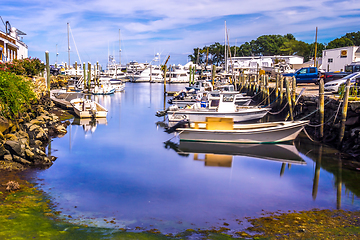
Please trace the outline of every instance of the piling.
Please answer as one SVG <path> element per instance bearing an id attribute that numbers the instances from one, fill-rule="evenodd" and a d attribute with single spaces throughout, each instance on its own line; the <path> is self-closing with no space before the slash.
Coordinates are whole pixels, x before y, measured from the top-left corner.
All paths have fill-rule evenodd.
<path id="1" fill-rule="evenodd" d="M 296 94 L 296 79 L 294 75 L 292 78 L 292 89 L 291 93 L 292 97 L 292 101 L 294 105 L 295 108 Z"/>
<path id="2" fill-rule="evenodd" d="M 164 96 L 166 93 L 166 77 L 167 67 L 168 66 L 164 65 Z"/>
<path id="3" fill-rule="evenodd" d="M 281 77 L 280 80 L 280 105 L 282 105 L 283 101 L 283 91 L 284 77 Z"/>
<path id="4" fill-rule="evenodd" d="M 277 100 L 279 93 L 279 74 L 276 74 L 276 80 L 275 93 L 275 97 Z"/>
<path id="5" fill-rule="evenodd" d="M 50 98 L 50 71 L 49 56 L 49 51 L 47 51 L 45 52 L 46 64 L 46 73 L 47 91 L 49 95 L 48 95 Z"/>
<path id="6" fill-rule="evenodd" d="M 75 61 L 75 74 L 77 77 L 77 70 L 78 66 L 77 61 Z"/>
<path id="7" fill-rule="evenodd" d="M 293 115 L 292 102 L 290 90 L 290 87 L 289 82 L 287 78 L 285 78 L 286 87 L 286 91 L 287 99 L 289 107 L 289 110 L 291 121 L 294 121 Z"/>
<path id="8" fill-rule="evenodd" d="M 88 89 L 90 87 L 91 79 L 91 64 L 92 63 L 88 62 L 88 79 L 87 83 Z"/>
<path id="9" fill-rule="evenodd" d="M 191 86 L 191 85 L 192 79 L 191 81 L 192 75 L 192 66 L 189 66 L 189 86 Z"/>
<path id="10" fill-rule="evenodd" d="M 97 76 L 96 81 L 97 79 L 97 85 L 99 85 L 99 81 L 100 75 L 99 77 L 100 73 L 99 63 L 97 60 L 96 66 L 96 70 L 97 70 L 96 74 Z"/>
<path id="11" fill-rule="evenodd" d="M 214 88 L 215 81 L 216 67 L 215 65 L 212 65 L 212 79 L 211 77 L 212 81 L 212 85 Z"/>
<path id="12" fill-rule="evenodd" d="M 150 63 L 150 82 L 152 82 L 152 65 Z"/>
<path id="13" fill-rule="evenodd" d="M 343 98 L 342 116 L 341 121 L 341 125 L 339 137 L 339 143 L 340 145 L 342 141 L 344 136 L 345 130 L 345 123 L 347 115 L 348 101 L 349 97 L 350 83 L 350 79 L 347 79 L 346 83 L 344 99 Z"/>
<path id="14" fill-rule="evenodd" d="M 267 75 L 265 76 L 266 84 L 266 93 L 268 105 L 270 105 L 271 101 L 270 100 L 269 85 L 269 76 Z"/>
<path id="15" fill-rule="evenodd" d="M 83 75 L 84 89 L 86 88 L 86 65 L 84 61 L 83 63 Z"/>
<path id="16" fill-rule="evenodd" d="M 193 79 L 193 84 L 195 84 L 195 78 L 196 68 L 194 65 L 193 70 L 193 76 L 192 81 Z"/>
<path id="17" fill-rule="evenodd" d="M 319 104 L 320 124 L 320 128 L 319 137 L 322 139 L 324 136 L 324 81 L 321 77 L 319 84 Z"/>

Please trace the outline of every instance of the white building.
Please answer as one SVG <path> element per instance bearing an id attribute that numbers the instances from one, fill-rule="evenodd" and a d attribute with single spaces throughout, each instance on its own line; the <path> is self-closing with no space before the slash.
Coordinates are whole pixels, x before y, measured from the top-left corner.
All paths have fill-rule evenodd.
<path id="1" fill-rule="evenodd" d="M 303 62 L 303 57 L 294 55 L 286 56 L 275 55 L 273 56 L 260 56 L 238 57 L 232 57 L 231 60 L 229 58 L 228 61 L 229 70 L 233 69 L 232 68 L 232 64 L 233 64 L 235 71 L 242 69 L 249 73 L 256 73 L 258 69 L 259 70 L 262 69 L 266 71 L 274 69 L 275 65 L 280 62 L 283 64 L 291 65 L 296 64 L 302 64 Z"/>
<path id="2" fill-rule="evenodd" d="M 348 47 L 344 47 L 332 49 L 323 50 L 322 57 L 323 61 L 322 62 L 322 68 L 323 70 L 328 72 L 339 71 L 343 71 L 345 70 L 345 66 L 350 64 L 354 62 L 360 62 L 360 47 L 358 46 L 350 46 Z"/>
<path id="3" fill-rule="evenodd" d="M 4 62 L 11 61 L 14 59 L 21 59 L 28 58 L 28 47 L 22 40 L 20 36 L 22 35 L 26 35 L 26 34 L 19 30 L 13 27 L 9 28 L 7 28 L 6 33 L 0 31 L 0 61 Z"/>

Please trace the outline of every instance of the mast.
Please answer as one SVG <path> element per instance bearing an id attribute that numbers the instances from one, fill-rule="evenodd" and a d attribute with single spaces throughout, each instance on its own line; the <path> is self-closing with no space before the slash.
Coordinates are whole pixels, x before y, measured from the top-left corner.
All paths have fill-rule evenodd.
<path id="1" fill-rule="evenodd" d="M 70 27 L 68 22 L 67 24 L 67 28 L 68 42 L 68 64 L 70 70 L 70 44 L 69 33 L 69 29 Z"/>
<path id="2" fill-rule="evenodd" d="M 121 50 L 122 52 L 121 47 L 121 32 L 119 28 L 119 64 L 121 69 Z"/>

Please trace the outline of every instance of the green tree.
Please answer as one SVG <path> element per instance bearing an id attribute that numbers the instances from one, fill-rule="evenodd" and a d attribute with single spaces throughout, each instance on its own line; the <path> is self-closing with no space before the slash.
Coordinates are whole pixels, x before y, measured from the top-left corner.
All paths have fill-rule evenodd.
<path id="1" fill-rule="evenodd" d="M 344 37 L 345 37 L 351 40 L 355 46 L 360 46 L 360 31 L 356 32 L 346 33 Z"/>
<path id="2" fill-rule="evenodd" d="M 353 46 L 354 44 L 352 40 L 344 36 L 340 38 L 337 38 L 329 42 L 327 46 L 327 49 L 330 49 L 342 47 Z"/>

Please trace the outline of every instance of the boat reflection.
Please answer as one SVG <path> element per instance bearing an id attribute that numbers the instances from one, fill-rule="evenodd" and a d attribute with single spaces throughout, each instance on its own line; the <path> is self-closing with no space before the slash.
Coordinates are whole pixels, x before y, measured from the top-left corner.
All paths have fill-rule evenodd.
<path id="1" fill-rule="evenodd" d="M 72 121 L 72 125 L 79 125 L 83 126 L 84 132 L 87 133 L 91 133 L 95 132 L 96 128 L 98 124 L 103 124 L 107 125 L 107 119 L 105 118 L 85 118 L 81 119 L 79 118 L 75 118 L 73 122 Z"/>
<path id="2" fill-rule="evenodd" d="M 194 160 L 201 160 L 205 162 L 205 166 L 212 166 L 231 167 L 233 156 L 245 156 L 257 158 L 265 160 L 277 161 L 282 162 L 284 166 L 286 163 L 291 164 L 306 165 L 305 160 L 300 155 L 295 145 L 291 144 L 239 144 L 217 143 L 194 142 L 182 141 L 178 144 L 165 142 L 165 147 L 174 149 L 179 155 L 186 156 L 192 154 L 194 155 Z"/>

